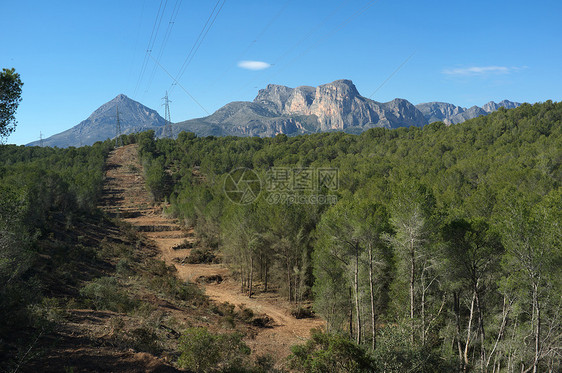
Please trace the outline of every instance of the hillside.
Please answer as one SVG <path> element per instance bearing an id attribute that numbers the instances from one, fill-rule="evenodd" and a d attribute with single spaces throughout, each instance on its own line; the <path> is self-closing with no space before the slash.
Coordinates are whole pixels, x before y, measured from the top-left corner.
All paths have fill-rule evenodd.
<path id="1" fill-rule="evenodd" d="M 182 345 L 203 330 L 212 338 L 227 342 L 217 346 L 221 367 L 251 372 L 257 353 L 264 354 L 270 346 L 286 355 L 290 345 L 299 338 L 293 334 L 297 328 L 289 329 L 282 340 L 276 337 L 277 330 L 286 328 L 276 314 L 271 320 L 258 305 L 229 304 L 215 294 L 213 302 L 204 292 L 201 279 L 186 270 L 186 266 L 170 259 L 189 257 L 192 248 L 200 248 L 192 231 L 182 230 L 174 219 L 163 216 L 162 207 L 155 205 L 143 182 L 143 171 L 135 143 L 113 149 L 113 142 L 107 141 L 93 146 L 74 149 L 0 146 L 0 286 L 0 372 L 53 372 L 68 371 L 91 372 L 179 372 Z M 193 264 L 190 269 L 205 273 L 206 264 Z M 268 358 L 259 366 L 268 366 L 278 359 Z M 243 339 L 252 345 L 255 354 L 251 354 Z M 307 336 L 308 328 L 301 328 L 298 335 Z M 227 272 L 219 264 L 212 271 Z M 258 343 L 262 331 L 267 337 Z M 267 309 L 279 310 L 278 304 Z M 188 249 L 171 249 L 182 245 Z M 203 341 L 206 349 L 213 348 Z"/>
<path id="2" fill-rule="evenodd" d="M 558 353 L 562 331 L 559 303 L 562 290 L 561 219 L 562 189 L 562 103 L 548 102 L 500 110 L 450 127 L 441 122 L 418 127 L 392 129 L 374 128 L 357 135 L 341 133 L 321 133 L 299 136 L 278 135 L 272 138 L 198 137 L 182 132 L 175 141 L 164 139 L 145 142 L 140 149 L 148 164 L 171 170 L 174 187 L 160 197 L 171 202 L 170 213 L 192 225 L 201 239 L 224 256 L 226 263 L 236 272 L 241 292 L 252 296 L 277 291 L 297 306 L 305 299 L 314 300 L 313 310 L 325 318 L 332 336 L 316 335 L 295 353 L 299 365 L 345 364 L 350 359 L 373 372 L 435 371 L 460 372 L 473 370 L 511 372 L 508 365 L 524 371 L 559 371 L 562 363 Z M 270 110 L 282 110 L 281 104 L 291 93 L 281 89 L 268 102 Z M 335 346 L 350 351 L 354 345 L 362 347 L 355 358 L 334 353 Z M 335 172 L 332 185 L 319 176 L 328 170 Z M 232 198 L 242 192 L 256 196 L 247 202 Z M 261 191 L 255 189 L 254 179 L 262 180 Z M 549 331 L 535 328 L 537 324 L 548 325 Z M 368 350 L 369 359 L 359 352 Z"/>
<path id="3" fill-rule="evenodd" d="M 513 370 L 559 371 L 562 365 L 559 354 L 561 273 L 562 135 L 562 104 L 549 102 L 498 111 L 451 127 L 439 122 L 422 127 L 374 128 L 357 135 L 340 132 L 266 138 L 252 137 L 199 137 L 183 131 L 176 139 L 156 139 L 153 130 L 125 137 L 125 145 L 114 150 L 112 140 L 80 148 L 0 146 L 0 312 L 0 358 L 11 371 L 169 371 L 184 367 L 193 371 L 271 371 L 272 367 L 312 372 L 312 367 L 357 366 L 371 372 Z M 235 199 L 250 188 L 255 199 Z M 327 329 L 308 332 L 308 326 L 322 326 L 325 319 Z"/>
<path id="4" fill-rule="evenodd" d="M 115 138 L 116 134 L 117 110 L 119 111 L 119 116 L 121 131 L 122 135 L 136 132 L 140 132 L 151 129 L 158 130 L 165 125 L 165 120 L 155 111 L 133 100 L 122 94 L 120 94 L 110 101 L 104 104 L 94 111 L 88 118 L 77 125 L 63 132 L 54 135 L 43 140 L 43 146 L 58 147 L 62 147 L 91 145 L 98 141 Z M 27 146 L 39 146 L 41 141 L 34 141 Z"/>

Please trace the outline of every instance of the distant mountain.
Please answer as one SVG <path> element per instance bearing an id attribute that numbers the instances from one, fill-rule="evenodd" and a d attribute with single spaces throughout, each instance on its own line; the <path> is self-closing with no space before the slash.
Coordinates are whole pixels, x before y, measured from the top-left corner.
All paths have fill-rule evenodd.
<path id="1" fill-rule="evenodd" d="M 112 100 L 106 103 L 93 112 L 88 118 L 70 129 L 52 136 L 43 140 L 43 146 L 52 146 L 65 147 L 72 146 L 91 145 L 97 141 L 102 141 L 116 136 L 116 115 L 118 107 L 121 131 L 124 134 L 144 131 L 150 129 L 160 132 L 165 124 L 165 120 L 155 111 L 133 100 L 122 94 L 120 94 Z M 34 146 L 41 145 L 38 140 L 27 145 Z"/>
<path id="2" fill-rule="evenodd" d="M 465 108 L 451 104 L 442 102 L 436 102 L 424 103 L 416 105 L 416 108 L 420 110 L 423 114 L 428 123 L 439 121 L 441 121 L 448 125 L 461 123 L 466 120 L 475 118 L 479 116 L 486 115 L 499 109 L 499 107 L 503 107 L 507 109 L 515 108 L 521 105 L 520 103 L 504 100 L 498 103 L 491 101 L 486 104 L 482 107 L 474 106 L 470 108 Z"/>
<path id="3" fill-rule="evenodd" d="M 421 126 L 427 124 L 425 117 L 416 107 L 406 100 L 398 98 L 386 103 L 377 102 L 361 96 L 353 83 L 349 80 L 339 80 L 317 87 L 302 86 L 295 88 L 270 84 L 264 89 L 260 90 L 253 102 L 233 102 L 224 106 L 208 117 L 189 120 L 175 124 L 174 132 L 191 131 L 200 136 L 214 135 L 257 136 L 272 136 L 280 133 L 293 134 L 312 133 L 326 131 L 342 131 L 356 133 L 375 127 L 394 128 L 408 126 Z"/>
<path id="4" fill-rule="evenodd" d="M 174 136 L 183 131 L 190 131 L 199 136 L 254 136 L 267 137 L 282 134 L 292 135 L 331 131 L 342 131 L 350 133 L 360 133 L 370 128 L 378 127 L 391 128 L 414 126 L 420 127 L 436 121 L 442 121 L 447 124 L 455 124 L 496 111 L 499 107 L 514 108 L 521 104 L 505 100 L 499 103 L 489 102 L 481 108 L 476 106 L 467 109 L 456 105 L 440 102 L 423 103 L 415 106 L 406 100 L 397 98 L 389 102 L 383 103 L 368 99 L 360 95 L 352 81 L 348 80 L 338 80 L 317 87 L 303 86 L 293 88 L 271 84 L 260 90 L 252 102 L 239 101 L 229 103 L 207 117 L 193 119 L 177 123 L 172 126 Z M 116 136 L 116 112 L 118 107 L 122 134 L 145 131 L 152 129 L 157 137 L 162 137 L 165 120 L 155 111 L 121 94 L 92 112 L 90 117 L 70 129 L 43 140 L 43 145 L 63 147 L 87 145 Z M 39 140 L 27 145 L 40 145 Z"/>
<path id="5" fill-rule="evenodd" d="M 494 103 L 496 102 L 491 101 L 484 105 L 482 108 L 485 112 L 490 113 L 496 111 L 501 107 L 503 107 L 507 109 L 510 109 L 515 108 L 521 105 L 521 103 L 513 102 L 506 100 L 504 100 L 499 103 Z"/>

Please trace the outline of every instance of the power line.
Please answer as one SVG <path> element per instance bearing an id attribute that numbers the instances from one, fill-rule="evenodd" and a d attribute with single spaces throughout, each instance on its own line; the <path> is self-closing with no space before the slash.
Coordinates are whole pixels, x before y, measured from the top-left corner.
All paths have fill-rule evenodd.
<path id="1" fill-rule="evenodd" d="M 152 51 L 154 47 L 155 41 L 156 43 L 158 33 L 160 28 L 161 23 L 164 15 L 168 0 L 166 0 L 163 7 L 158 24 L 154 38 L 152 42 L 152 44 L 149 49 L 149 53 L 152 53 Z M 147 86 L 147 89 L 143 92 L 145 93 L 149 92 L 148 91 L 149 86 Z"/>
<path id="2" fill-rule="evenodd" d="M 127 80 L 128 84 L 130 81 L 133 69 L 133 65 L 136 59 L 137 53 L 137 48 L 139 44 L 140 34 L 144 12 L 146 4 L 146 0 L 144 0 L 142 6 L 136 34 L 134 46 L 133 51 L 133 55 L 131 61 L 128 78 Z"/>
<path id="3" fill-rule="evenodd" d="M 164 36 L 159 53 L 157 57 L 157 61 L 160 61 L 170 36 L 171 32 L 176 20 L 182 0 L 176 0 L 174 7 L 171 14 L 169 23 Z M 147 85 L 147 91 L 150 90 L 151 85 L 155 75 L 157 69 L 157 65 L 155 64 Z"/>
<path id="4" fill-rule="evenodd" d="M 387 83 L 403 66 L 413 57 L 416 52 L 414 52 L 409 56 L 392 72 L 379 86 L 368 98 L 370 99 Z"/>
<path id="5" fill-rule="evenodd" d="M 157 14 L 148 43 L 146 52 L 141 69 L 134 92 L 133 96 L 135 97 L 145 72 L 149 58 L 148 56 L 151 51 L 153 44 L 153 36 L 155 40 L 158 32 L 157 27 L 159 28 L 159 24 L 158 20 L 161 19 L 160 13 L 162 9 L 163 0 L 161 0 L 160 3 Z M 156 29 L 156 34 L 154 33 Z"/>
<path id="6" fill-rule="evenodd" d="M 210 115 L 210 114 L 193 96 L 176 80 L 175 79 L 158 61 L 157 62 L 151 54 L 149 54 L 150 58 L 152 58 L 159 67 L 173 80 L 174 84 L 179 86 L 196 104 L 208 114 Z"/>
<path id="7" fill-rule="evenodd" d="M 174 80 L 177 83 L 181 78 L 197 52 L 209 31 L 212 27 L 214 25 L 215 21 L 223 7 L 226 1 L 227 0 L 222 0 L 222 3 L 215 14 L 215 11 L 221 0 L 218 0 L 195 42 L 187 56 L 178 73 L 178 74 Z M 173 90 L 173 83 L 169 90 Z"/>
<path id="8" fill-rule="evenodd" d="M 277 13 L 260 32 L 252 41 L 248 46 L 242 53 L 240 57 L 238 59 L 240 58 L 247 53 L 250 48 L 262 37 L 273 23 L 278 19 L 288 6 L 291 0 L 287 0 L 281 8 Z"/>

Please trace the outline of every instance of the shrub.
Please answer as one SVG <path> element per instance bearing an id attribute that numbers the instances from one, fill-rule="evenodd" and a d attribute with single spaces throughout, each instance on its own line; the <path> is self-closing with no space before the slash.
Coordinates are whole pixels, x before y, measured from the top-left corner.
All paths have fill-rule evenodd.
<path id="1" fill-rule="evenodd" d="M 185 281 L 183 281 L 176 276 L 176 270 L 174 266 L 169 266 L 163 261 L 150 261 L 148 265 L 148 270 L 150 274 L 148 277 L 149 281 L 149 285 L 152 289 L 165 294 L 175 299 L 186 301 L 191 301 L 197 304 L 205 302 L 206 298 L 200 289 L 195 285 Z"/>
<path id="2" fill-rule="evenodd" d="M 153 354 L 159 354 L 162 350 L 158 343 L 159 339 L 154 330 L 150 328 L 146 327 L 141 327 L 135 329 L 131 331 L 130 336 L 132 344 L 135 350 L 143 352 L 147 352 Z"/>
<path id="3" fill-rule="evenodd" d="M 194 248 L 190 253 L 186 260 L 189 264 L 207 264 L 218 263 L 218 259 L 213 251 L 207 248 L 206 249 L 202 248 Z"/>
<path id="4" fill-rule="evenodd" d="M 116 273 L 122 276 L 127 276 L 133 273 L 131 264 L 130 260 L 126 259 L 127 258 L 122 258 L 117 262 L 116 267 Z"/>
<path id="5" fill-rule="evenodd" d="M 412 345 L 410 341 L 408 329 L 391 326 L 387 326 L 380 329 L 377 347 L 372 355 L 380 372 L 448 372 L 452 372 L 456 370 L 454 359 L 450 361 L 447 358 L 440 356 L 437 351 L 432 349 L 429 345 L 424 346 L 416 343 Z"/>
<path id="6" fill-rule="evenodd" d="M 84 297 L 98 310 L 109 310 L 119 312 L 128 312 L 135 308 L 137 302 L 129 298 L 129 296 L 121 289 L 117 280 L 113 277 L 103 277 L 92 280 L 88 283 L 80 290 L 80 294 Z"/>
<path id="7" fill-rule="evenodd" d="M 182 368 L 189 369 L 197 372 L 228 371 L 239 371 L 243 370 L 245 357 L 250 354 L 250 349 L 242 340 L 242 335 L 237 333 L 231 334 L 214 334 L 210 332 L 205 328 L 189 328 L 181 336 L 179 342 L 179 351 L 181 355 L 178 360 L 178 365 Z"/>
<path id="8" fill-rule="evenodd" d="M 313 318 L 315 316 L 313 310 L 309 307 L 304 307 L 300 306 L 291 310 L 291 315 L 297 319 L 309 318 Z"/>
<path id="9" fill-rule="evenodd" d="M 254 313 L 252 309 L 245 307 L 243 306 L 245 305 L 239 305 L 240 310 L 238 313 L 238 317 L 245 322 L 249 323 L 253 320 L 254 316 Z"/>
<path id="10" fill-rule="evenodd" d="M 291 348 L 292 354 L 289 358 L 291 367 L 306 372 L 320 373 L 325 372 L 370 372 L 374 371 L 374 362 L 361 347 L 347 338 L 340 335 L 336 335 L 322 332 L 318 330 L 314 330 L 310 339 L 303 345 L 296 345 Z"/>

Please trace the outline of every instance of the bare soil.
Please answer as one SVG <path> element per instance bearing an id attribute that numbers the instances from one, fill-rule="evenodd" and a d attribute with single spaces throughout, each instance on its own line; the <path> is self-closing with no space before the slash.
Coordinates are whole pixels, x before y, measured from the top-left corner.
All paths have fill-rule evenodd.
<path id="1" fill-rule="evenodd" d="M 232 277 L 228 268 L 221 264 L 196 264 L 178 263 L 174 258 L 184 258 L 189 255 L 191 249 L 172 250 L 172 248 L 186 241 L 197 247 L 197 241 L 192 229 L 183 230 L 177 221 L 165 215 L 161 206 L 155 206 L 145 186 L 142 174 L 142 166 L 139 159 L 137 145 L 131 144 L 117 149 L 111 153 L 107 161 L 107 170 L 103 201 L 104 208 L 109 212 L 115 214 L 141 231 L 144 236 L 153 241 L 159 251 L 161 257 L 167 264 L 176 266 L 178 276 L 183 280 L 199 283 L 213 302 L 220 303 L 227 302 L 237 306 L 251 309 L 255 314 L 265 314 L 273 320 L 271 327 L 258 329 L 257 335 L 246 337 L 246 342 L 256 355 L 270 354 L 277 359 L 288 356 L 292 345 L 304 342 L 309 337 L 311 328 L 324 328 L 325 322 L 319 318 L 305 319 L 296 319 L 290 315 L 291 305 L 275 293 L 258 293 L 251 298 L 240 292 L 239 286 Z M 203 277 L 220 276 L 222 280 L 204 284 L 196 279 Z"/>

